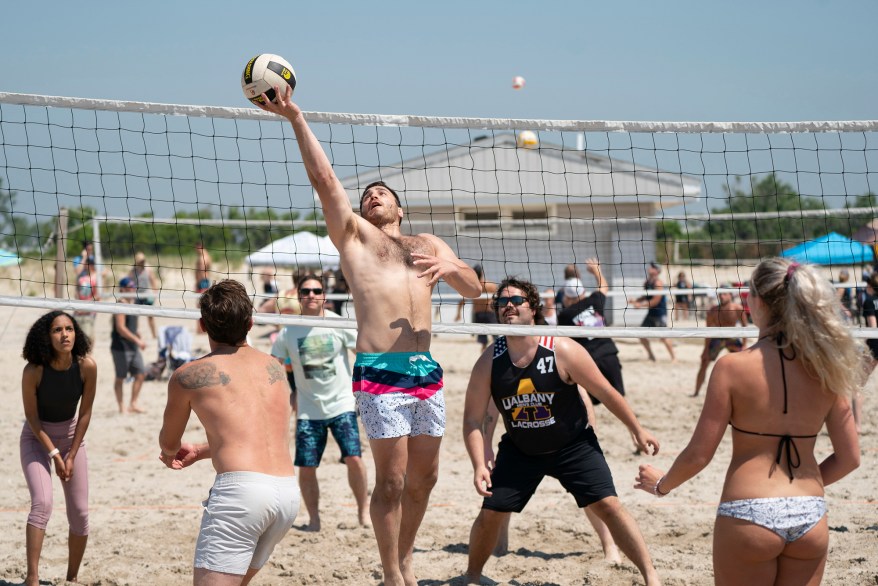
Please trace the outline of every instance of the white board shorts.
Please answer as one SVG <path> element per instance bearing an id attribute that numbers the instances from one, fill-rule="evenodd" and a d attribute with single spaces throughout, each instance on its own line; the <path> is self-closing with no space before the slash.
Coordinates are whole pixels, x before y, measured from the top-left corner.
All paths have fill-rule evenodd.
<path id="1" fill-rule="evenodd" d="M 446 414 L 443 390 L 439 390 L 427 399 L 420 399 L 404 393 L 391 393 L 375 395 L 363 392 L 355 392 L 356 403 L 360 418 L 368 439 L 382 439 L 423 435 L 442 437 L 445 431 Z"/>
<path id="2" fill-rule="evenodd" d="M 244 575 L 250 569 L 260 569 L 269 558 L 275 546 L 281 541 L 293 524 L 300 506 L 300 492 L 294 476 L 282 477 L 253 472 L 230 472 L 217 475 L 207 500 L 202 503 L 204 508 L 200 530 L 196 545 L 194 567 L 231 574 Z"/>

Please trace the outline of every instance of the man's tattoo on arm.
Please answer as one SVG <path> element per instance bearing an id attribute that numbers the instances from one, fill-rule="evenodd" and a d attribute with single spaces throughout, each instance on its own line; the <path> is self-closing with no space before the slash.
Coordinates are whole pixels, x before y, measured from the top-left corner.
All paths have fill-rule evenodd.
<path id="1" fill-rule="evenodd" d="M 482 428 L 481 430 L 483 434 L 486 434 L 492 422 L 494 421 L 494 417 L 490 415 L 486 415 L 484 419 L 483 420 Z"/>
<path id="2" fill-rule="evenodd" d="M 282 368 L 280 364 L 276 362 L 271 362 L 267 367 L 269 375 L 269 384 L 273 384 L 278 381 L 282 380 L 286 380 L 286 371 Z"/>
<path id="3" fill-rule="evenodd" d="M 184 388 L 191 389 L 195 389 L 219 385 L 224 386 L 230 384 L 230 376 L 221 371 L 217 372 L 215 365 L 209 364 L 194 365 L 178 375 L 178 381 Z"/>

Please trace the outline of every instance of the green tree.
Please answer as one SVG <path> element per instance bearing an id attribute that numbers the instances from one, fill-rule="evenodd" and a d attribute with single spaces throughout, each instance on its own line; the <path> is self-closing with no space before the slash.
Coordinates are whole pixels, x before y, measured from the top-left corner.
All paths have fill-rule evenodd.
<path id="1" fill-rule="evenodd" d="M 46 222 L 42 224 L 35 220 L 30 220 L 29 215 L 16 210 L 17 202 L 17 193 L 3 188 L 3 181 L 0 177 L 0 246 L 11 249 L 17 252 L 35 250 L 39 250 L 51 232 L 51 222 Z"/>

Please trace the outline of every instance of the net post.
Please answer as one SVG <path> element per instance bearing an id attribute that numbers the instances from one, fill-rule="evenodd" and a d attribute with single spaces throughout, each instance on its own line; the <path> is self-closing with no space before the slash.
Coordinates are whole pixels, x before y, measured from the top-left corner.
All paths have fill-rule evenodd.
<path id="1" fill-rule="evenodd" d="M 68 209 L 62 206 L 59 210 L 56 222 L 56 255 L 55 272 L 54 295 L 57 298 L 66 298 L 65 292 L 67 283 L 66 262 L 66 249 L 68 218 Z"/>

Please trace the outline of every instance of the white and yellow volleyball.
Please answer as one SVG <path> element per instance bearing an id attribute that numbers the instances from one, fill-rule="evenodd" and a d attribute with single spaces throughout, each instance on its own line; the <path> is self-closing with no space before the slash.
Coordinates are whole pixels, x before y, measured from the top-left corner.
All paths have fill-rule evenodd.
<path id="1" fill-rule="evenodd" d="M 275 86 L 279 87 L 282 93 L 288 85 L 293 91 L 296 86 L 296 78 L 295 73 L 290 63 L 278 55 L 270 54 L 260 54 L 248 61 L 242 74 L 241 82 L 243 91 L 246 98 L 255 104 L 263 103 L 262 93 L 266 95 L 270 101 L 275 101 Z"/>
<path id="2" fill-rule="evenodd" d="M 537 147 L 539 144 L 538 138 L 535 132 L 527 130 L 518 133 L 516 141 L 518 147 L 523 148 L 531 149 Z"/>

